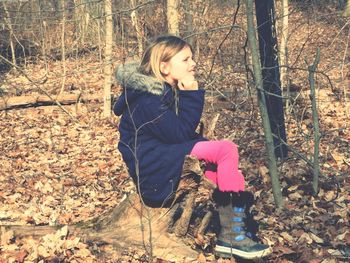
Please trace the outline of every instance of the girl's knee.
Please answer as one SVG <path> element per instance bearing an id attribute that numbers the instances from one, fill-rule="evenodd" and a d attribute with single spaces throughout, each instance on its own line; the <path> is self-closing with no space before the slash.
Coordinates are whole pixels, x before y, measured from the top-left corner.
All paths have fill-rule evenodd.
<path id="1" fill-rule="evenodd" d="M 227 140 L 224 140 L 220 141 L 224 144 L 222 145 L 227 148 L 238 149 L 238 147 L 234 142 Z"/>
<path id="2" fill-rule="evenodd" d="M 238 155 L 238 146 L 234 143 L 232 141 L 226 140 L 222 140 L 221 142 L 222 146 L 222 150 L 224 150 L 226 152 L 230 153 L 234 155 Z"/>

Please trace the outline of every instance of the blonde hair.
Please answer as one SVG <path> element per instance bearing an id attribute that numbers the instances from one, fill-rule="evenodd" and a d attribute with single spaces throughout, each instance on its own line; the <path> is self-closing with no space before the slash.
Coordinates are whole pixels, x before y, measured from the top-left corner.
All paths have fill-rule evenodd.
<path id="1" fill-rule="evenodd" d="M 166 82 L 165 78 L 160 69 L 161 62 L 167 62 L 185 47 L 187 46 L 192 49 L 190 45 L 184 40 L 178 37 L 170 35 L 160 36 L 153 40 L 148 46 L 144 52 L 139 69 L 139 71 L 143 74 L 155 77 L 158 80 L 163 83 Z"/>

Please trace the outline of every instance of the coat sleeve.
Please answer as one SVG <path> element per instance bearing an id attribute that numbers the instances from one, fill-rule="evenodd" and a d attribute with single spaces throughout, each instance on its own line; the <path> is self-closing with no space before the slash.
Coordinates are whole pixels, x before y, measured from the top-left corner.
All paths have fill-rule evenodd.
<path id="1" fill-rule="evenodd" d="M 195 131 L 199 123 L 202 114 L 204 103 L 204 95 L 205 91 L 203 90 L 184 91 L 180 90 L 179 95 L 178 115 L 176 115 L 175 111 L 172 109 L 163 105 L 159 96 L 152 96 L 145 100 L 140 101 L 137 106 L 133 115 L 137 126 L 140 132 L 148 134 L 157 138 L 165 143 L 170 144 L 182 143 L 197 137 L 198 135 Z"/>

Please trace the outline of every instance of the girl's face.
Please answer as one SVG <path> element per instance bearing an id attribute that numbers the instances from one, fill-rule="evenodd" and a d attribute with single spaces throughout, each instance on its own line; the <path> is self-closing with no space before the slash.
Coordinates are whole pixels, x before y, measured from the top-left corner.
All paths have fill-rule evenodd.
<path id="1" fill-rule="evenodd" d="M 193 61 L 192 54 L 190 47 L 186 46 L 174 56 L 167 62 L 161 62 L 160 68 L 162 73 L 165 75 L 165 78 L 170 85 L 176 86 L 178 82 L 185 78 L 194 78 L 195 74 L 195 69 L 196 63 Z"/>

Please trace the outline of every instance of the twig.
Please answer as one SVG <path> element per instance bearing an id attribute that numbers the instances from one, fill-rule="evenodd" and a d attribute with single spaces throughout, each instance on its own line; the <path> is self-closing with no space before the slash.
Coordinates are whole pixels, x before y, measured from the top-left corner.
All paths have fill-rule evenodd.
<path id="1" fill-rule="evenodd" d="M 233 17 L 233 21 L 232 25 L 230 29 L 221 42 L 216 50 L 214 57 L 213 56 L 211 67 L 208 75 L 207 78 L 208 80 L 210 77 L 214 66 L 215 60 L 219 52 L 219 51 L 224 43 L 227 39 L 228 37 L 231 33 L 236 23 L 238 13 L 240 6 L 240 0 L 238 0 L 237 3 L 237 7 Z"/>
<path id="2" fill-rule="evenodd" d="M 320 61 L 320 50 L 318 47 L 315 59 L 313 64 L 308 67 L 309 75 L 309 80 L 311 92 L 310 97 L 311 97 L 312 105 L 313 128 L 314 130 L 314 145 L 313 168 L 313 180 L 312 184 L 313 188 L 313 195 L 317 195 L 318 191 L 319 175 L 319 145 L 320 141 L 319 122 L 317 107 L 316 97 L 315 84 L 315 72 Z"/>

